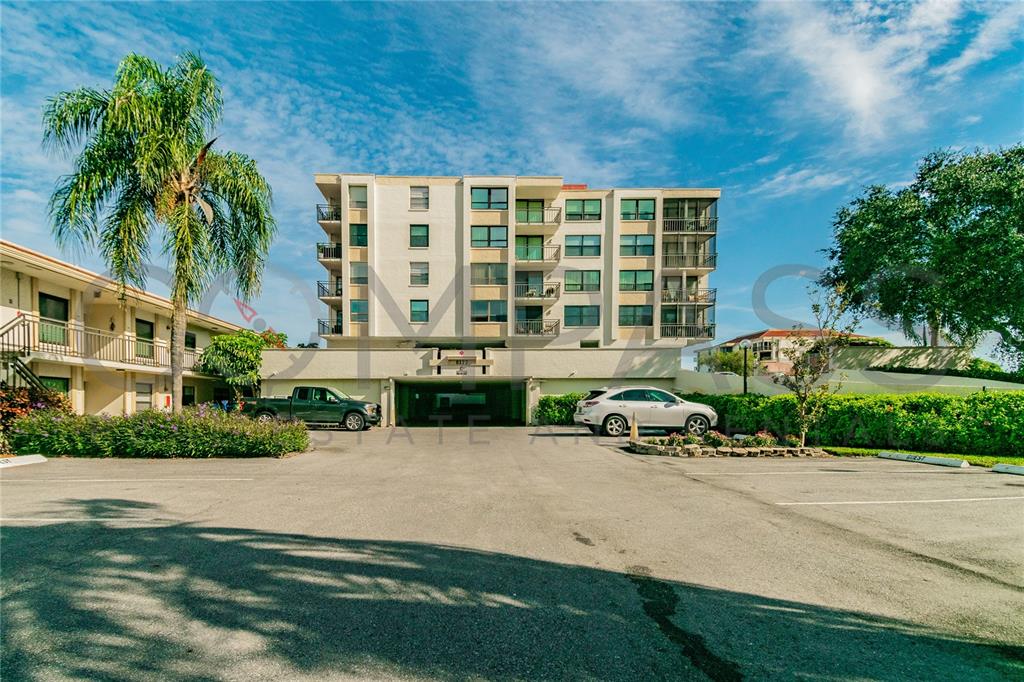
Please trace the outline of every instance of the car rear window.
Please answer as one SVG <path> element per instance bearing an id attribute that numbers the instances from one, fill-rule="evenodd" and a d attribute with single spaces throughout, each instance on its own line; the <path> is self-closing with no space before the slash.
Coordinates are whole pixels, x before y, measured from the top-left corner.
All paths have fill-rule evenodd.
<path id="1" fill-rule="evenodd" d="M 599 390 L 591 390 L 583 400 L 591 400 L 606 393 L 607 391 L 603 389 Z"/>

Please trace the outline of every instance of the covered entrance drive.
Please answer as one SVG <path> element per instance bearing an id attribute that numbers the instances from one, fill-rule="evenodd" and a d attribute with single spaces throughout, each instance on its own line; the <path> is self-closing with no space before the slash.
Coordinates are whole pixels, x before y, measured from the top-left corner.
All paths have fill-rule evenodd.
<path id="1" fill-rule="evenodd" d="M 416 380 L 395 380 L 395 412 L 397 424 L 408 426 L 469 426 L 520 426 L 526 424 L 526 384 L 524 380 L 492 380 L 480 377 L 468 379 L 454 377 L 450 379 Z"/>

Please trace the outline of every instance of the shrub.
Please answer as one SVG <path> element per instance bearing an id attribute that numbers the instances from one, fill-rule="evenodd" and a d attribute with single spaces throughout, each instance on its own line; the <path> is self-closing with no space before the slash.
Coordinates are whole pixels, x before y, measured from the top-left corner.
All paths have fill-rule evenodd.
<path id="1" fill-rule="evenodd" d="M 544 425 L 572 425 L 577 402 L 586 398 L 586 393 L 569 393 L 560 395 L 549 395 L 541 396 L 535 410 L 534 419 L 537 424 Z"/>
<path id="2" fill-rule="evenodd" d="M 712 430 L 705 433 L 703 439 L 706 444 L 712 447 L 727 447 L 735 445 L 735 441 L 727 436 L 717 431 Z"/>
<path id="3" fill-rule="evenodd" d="M 59 456 L 151 458 L 272 457 L 308 449 L 309 439 L 305 425 L 300 422 L 278 422 L 260 423 L 236 413 L 230 414 L 200 406 L 186 409 L 180 414 L 149 410 L 123 417 L 70 415 L 54 410 L 39 410 L 18 418 L 13 425 L 11 440 L 15 452 L 20 454 L 37 453 Z"/>
<path id="4" fill-rule="evenodd" d="M 808 435 L 812 443 L 836 446 L 896 448 L 921 451 L 1013 456 L 1024 452 L 1024 392 L 978 392 L 966 396 L 922 393 L 869 395 L 857 394 L 831 396 L 827 398 L 823 415 Z M 767 396 L 749 394 L 682 396 L 712 406 L 718 414 L 720 428 L 730 433 L 766 430 L 778 434 L 792 434 L 796 425 L 796 405 L 791 395 Z"/>
<path id="5" fill-rule="evenodd" d="M 748 436 L 742 439 L 739 444 L 744 447 L 774 447 L 778 445 L 778 441 L 774 435 L 766 431 L 760 431 L 752 436 Z M 799 443 L 799 437 L 796 436 L 797 443 Z"/>
<path id="6" fill-rule="evenodd" d="M 50 389 L 34 387 L 13 387 L 4 385 L 0 387 L 0 454 L 6 454 L 13 451 L 10 445 L 10 431 L 14 422 L 19 418 L 24 416 L 35 410 L 52 410 L 59 413 L 70 414 L 71 410 L 70 400 L 64 394 Z"/>
<path id="7" fill-rule="evenodd" d="M 1003 371 L 998 365 L 975 357 L 966 369 L 948 369 L 905 367 L 893 365 L 875 366 L 868 367 L 867 371 L 877 371 L 910 374 L 944 376 L 968 378 L 1024 384 L 1024 374 Z"/>

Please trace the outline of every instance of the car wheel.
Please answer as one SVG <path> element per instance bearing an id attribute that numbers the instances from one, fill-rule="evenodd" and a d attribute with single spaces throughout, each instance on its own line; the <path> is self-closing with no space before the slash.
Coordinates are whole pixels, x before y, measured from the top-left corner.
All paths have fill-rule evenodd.
<path id="1" fill-rule="evenodd" d="M 710 423 L 708 419 L 701 415 L 693 415 L 686 420 L 686 429 L 687 433 L 698 436 L 703 436 L 710 429 Z"/>
<path id="2" fill-rule="evenodd" d="M 346 430 L 353 431 L 361 431 L 365 425 L 365 420 L 361 415 L 355 412 L 353 412 L 346 415 L 343 423 Z"/>
<path id="3" fill-rule="evenodd" d="M 605 436 L 617 437 L 626 432 L 629 427 L 628 423 L 625 418 L 619 415 L 611 415 L 606 418 L 603 424 L 603 431 Z"/>
<path id="4" fill-rule="evenodd" d="M 256 421 L 262 423 L 268 423 L 274 421 L 274 415 L 268 412 L 262 412 L 257 414 L 255 418 Z"/>

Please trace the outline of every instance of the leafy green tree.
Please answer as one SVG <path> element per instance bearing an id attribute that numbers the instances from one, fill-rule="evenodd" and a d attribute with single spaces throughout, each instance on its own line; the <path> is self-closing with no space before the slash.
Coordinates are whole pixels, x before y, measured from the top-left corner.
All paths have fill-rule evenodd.
<path id="1" fill-rule="evenodd" d="M 49 100 L 44 113 L 44 143 L 51 149 L 71 156 L 79 148 L 73 172 L 59 179 L 50 203 L 53 232 L 59 244 L 97 245 L 115 278 L 123 285 L 145 286 L 151 238 L 157 227 L 170 264 L 172 305 L 171 365 L 173 410 L 181 410 L 184 345 L 188 306 L 197 302 L 207 285 L 216 277 L 226 273 L 234 277 L 239 298 L 247 299 L 258 292 L 266 256 L 276 228 L 271 212 L 271 189 L 252 159 L 236 152 L 214 150 L 213 129 L 221 118 L 223 103 L 217 80 L 199 56 L 188 52 L 165 70 L 156 61 L 133 53 L 121 60 L 111 89 L 81 88 L 61 93 Z"/>
<path id="2" fill-rule="evenodd" d="M 201 354 L 197 366 L 198 371 L 222 376 L 226 383 L 234 389 L 237 398 L 241 397 L 243 388 L 258 386 L 262 361 L 262 351 L 267 348 L 274 347 L 273 341 L 262 335 L 246 329 L 233 333 L 214 336 Z"/>
<path id="3" fill-rule="evenodd" d="M 744 375 L 744 355 L 747 355 L 747 376 L 753 376 L 764 372 L 765 367 L 750 349 L 742 349 L 737 346 L 732 351 L 716 350 L 700 360 L 701 367 L 713 372 L 732 372 L 740 376 Z"/>
<path id="4" fill-rule="evenodd" d="M 899 325 L 909 337 L 938 346 L 942 334 L 958 343 L 973 346 L 986 332 L 999 335 L 1001 352 L 1019 366 L 1024 360 L 1024 243 L 1024 146 L 1019 145 L 994 152 L 959 153 L 950 151 L 935 152 L 920 162 L 913 184 L 898 190 L 878 185 L 867 188 L 861 196 L 837 212 L 834 222 L 834 245 L 827 252 L 832 262 L 820 282 L 832 287 L 842 284 L 856 310 Z"/>

